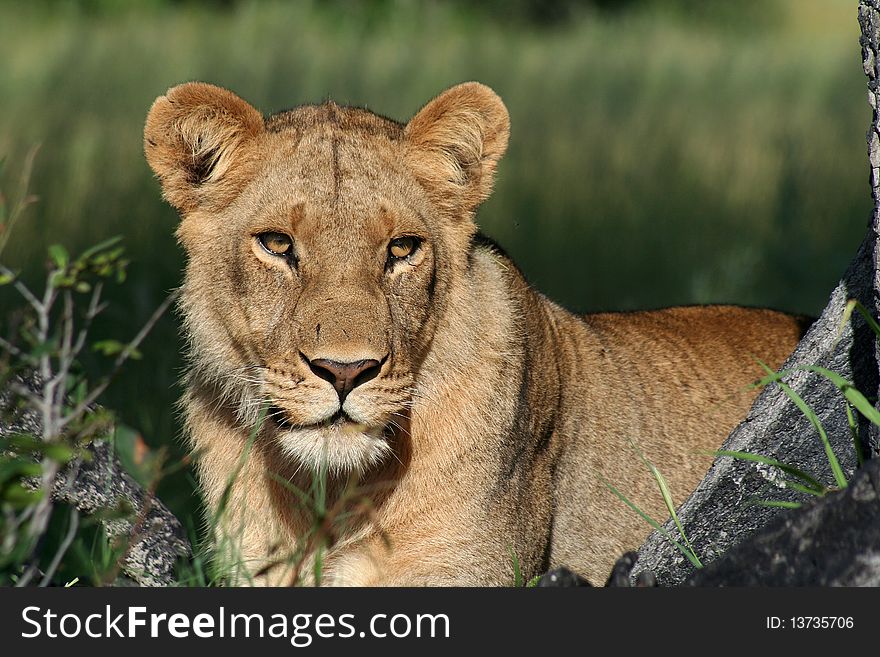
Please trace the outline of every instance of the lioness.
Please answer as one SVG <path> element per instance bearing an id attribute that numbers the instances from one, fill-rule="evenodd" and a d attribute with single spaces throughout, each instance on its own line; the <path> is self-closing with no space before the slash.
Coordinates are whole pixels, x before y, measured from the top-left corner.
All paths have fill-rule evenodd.
<path id="1" fill-rule="evenodd" d="M 300 107 L 267 117 L 228 90 L 201 83 L 176 86 L 155 101 L 145 123 L 145 152 L 167 199 L 182 215 L 177 235 L 188 256 L 180 307 L 190 349 L 183 408 L 209 510 L 223 509 L 220 533 L 226 554 L 240 565 L 238 580 L 282 585 L 313 571 L 308 561 L 323 545 L 323 583 L 357 585 L 511 585 L 514 557 L 526 578 L 555 565 L 567 565 L 601 585 L 619 553 L 637 546 L 650 528 L 605 486 L 610 483 L 650 513 L 665 518 L 663 502 L 638 450 L 657 465 L 680 502 L 699 482 L 710 460 L 695 451 L 715 448 L 746 413 L 754 395 L 736 393 L 756 375 L 753 354 L 777 367 L 795 346 L 802 332 L 802 320 L 778 312 L 720 306 L 575 316 L 533 290 L 509 258 L 477 230 L 473 215 L 492 190 L 494 171 L 508 143 L 509 117 L 502 100 L 478 82 L 456 85 L 430 102 L 405 124 L 335 103 Z M 338 511 L 319 530 L 300 494 L 315 476 L 327 476 L 326 508 Z M 357 495 L 345 484 L 355 478 L 361 486 Z"/>

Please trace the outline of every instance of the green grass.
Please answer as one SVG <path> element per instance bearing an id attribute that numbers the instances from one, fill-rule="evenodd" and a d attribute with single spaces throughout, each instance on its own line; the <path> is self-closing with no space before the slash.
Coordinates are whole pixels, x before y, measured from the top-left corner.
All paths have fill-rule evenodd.
<path id="1" fill-rule="evenodd" d="M 733 26 L 655 7 L 581 16 L 551 28 L 498 20 L 440 3 L 382 3 L 363 10 L 341 3 L 241 3 L 224 12 L 188 3 L 89 12 L 72 3 L 0 3 L 0 156 L 8 156 L 1 182 L 15 180 L 33 143 L 41 143 L 30 188 L 41 197 L 18 225 L 7 249 L 9 264 L 37 276 L 49 242 L 62 243 L 72 252 L 120 234 L 133 261 L 128 282 L 94 332 L 95 338 L 129 339 L 180 277 L 183 257 L 172 236 L 177 217 L 162 201 L 141 152 L 142 122 L 153 99 L 180 80 L 201 79 L 230 87 L 266 112 L 330 97 L 403 119 L 444 87 L 469 78 L 484 81 L 501 93 L 511 111 L 512 137 L 493 196 L 479 213 L 483 228 L 502 243 L 541 291 L 577 310 L 624 309 L 716 300 L 818 313 L 861 238 L 870 211 L 864 136 L 868 120 L 854 3 L 842 0 L 780 0 L 775 11 L 752 12 L 753 22 L 767 16 L 767 25 Z M 143 345 L 144 360 L 129 365 L 103 401 L 154 445 L 172 445 L 172 458 L 183 453 L 173 407 L 181 365 L 175 320 L 168 316 Z M 198 503 L 182 473 L 161 486 L 158 495 L 182 516 L 195 512 Z"/>

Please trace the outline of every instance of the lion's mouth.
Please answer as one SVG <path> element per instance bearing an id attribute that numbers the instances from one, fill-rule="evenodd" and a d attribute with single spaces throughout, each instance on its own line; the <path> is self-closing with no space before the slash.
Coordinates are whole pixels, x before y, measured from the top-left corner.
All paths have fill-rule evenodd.
<path id="1" fill-rule="evenodd" d="M 306 424 L 292 422 L 285 410 L 278 406 L 271 406 L 267 415 L 276 426 L 283 430 L 288 431 L 319 428 L 317 429 L 336 428 L 340 429 L 357 428 L 362 428 L 364 425 L 354 420 L 344 411 L 340 408 L 336 413 L 318 423 Z"/>

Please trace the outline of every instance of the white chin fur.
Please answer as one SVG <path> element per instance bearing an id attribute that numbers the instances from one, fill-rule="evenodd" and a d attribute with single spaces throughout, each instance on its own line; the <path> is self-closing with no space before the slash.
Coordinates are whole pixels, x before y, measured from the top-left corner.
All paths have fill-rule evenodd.
<path id="1" fill-rule="evenodd" d="M 344 425 L 340 427 L 332 426 L 328 427 L 299 429 L 280 432 L 278 439 L 283 451 L 292 458 L 302 463 L 304 467 L 319 471 L 326 467 L 332 474 L 361 473 L 380 463 L 390 456 L 392 449 L 380 431 L 372 432 L 353 425 Z"/>

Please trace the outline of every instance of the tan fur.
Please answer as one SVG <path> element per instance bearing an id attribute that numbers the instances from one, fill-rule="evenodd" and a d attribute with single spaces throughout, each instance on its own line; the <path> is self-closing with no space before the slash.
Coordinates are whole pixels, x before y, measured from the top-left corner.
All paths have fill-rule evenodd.
<path id="1" fill-rule="evenodd" d="M 232 577 L 271 584 L 308 581 L 316 546 L 309 507 L 287 482 L 308 491 L 315 471 L 328 470 L 328 507 L 334 510 L 319 536 L 330 548 L 324 559 L 324 583 L 363 585 L 493 585 L 513 583 L 512 551 L 526 577 L 563 563 L 601 584 L 616 556 L 640 543 L 650 528 L 605 487 L 609 482 L 658 519 L 667 514 L 639 450 L 660 468 L 679 502 L 697 485 L 710 460 L 696 451 L 716 448 L 745 414 L 754 396 L 741 389 L 759 375 L 752 354 L 777 367 L 802 333 L 802 320 L 775 312 L 722 306 L 679 308 L 650 312 L 574 316 L 534 291 L 506 255 L 476 234 L 473 213 L 490 192 L 495 169 L 508 144 L 508 114 L 498 95 L 472 82 L 445 91 L 405 125 L 356 109 L 328 104 L 298 108 L 267 118 L 226 90 L 194 82 L 174 88 L 156 101 L 147 118 L 144 149 L 167 197 L 183 217 L 177 234 L 189 257 L 180 308 L 190 348 L 184 411 L 208 508 L 216 512 L 234 479 L 219 533 L 222 551 L 241 566 Z M 377 362 L 378 374 L 354 388 L 340 406 L 340 398 L 315 363 Z M 259 235 L 270 231 L 291 237 L 296 258 L 278 257 L 260 246 Z M 404 261 L 389 260 L 389 243 L 400 236 L 418 237 L 422 244 Z M 355 480 L 360 487 L 356 496 L 346 486 Z"/>

